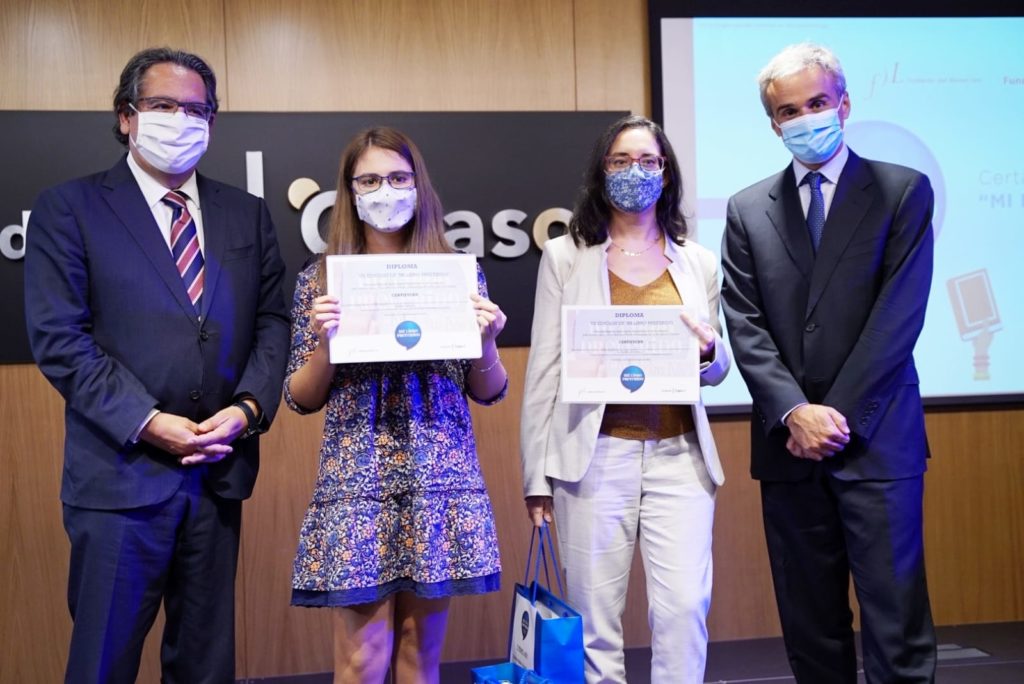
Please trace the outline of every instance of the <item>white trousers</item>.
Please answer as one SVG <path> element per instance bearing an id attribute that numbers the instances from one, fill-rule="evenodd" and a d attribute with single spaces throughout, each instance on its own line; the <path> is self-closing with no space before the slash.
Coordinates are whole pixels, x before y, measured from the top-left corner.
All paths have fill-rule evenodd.
<path id="1" fill-rule="evenodd" d="M 583 617 L 587 684 L 625 683 L 622 620 L 635 541 L 639 539 L 648 595 L 648 618 L 652 633 L 651 684 L 682 684 L 703 682 L 707 644 L 706 618 L 710 602 L 712 582 L 712 533 L 715 487 L 707 473 L 695 434 L 689 432 L 684 439 L 637 441 L 600 435 L 590 468 L 580 482 L 553 481 L 555 514 L 561 559 L 566 572 L 568 601 Z"/>

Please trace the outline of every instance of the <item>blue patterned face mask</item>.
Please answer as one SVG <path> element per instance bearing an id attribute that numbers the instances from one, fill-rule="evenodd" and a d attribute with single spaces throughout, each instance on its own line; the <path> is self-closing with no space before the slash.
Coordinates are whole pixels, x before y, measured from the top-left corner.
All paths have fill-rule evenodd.
<path id="1" fill-rule="evenodd" d="M 662 192 L 662 181 L 663 169 L 653 172 L 644 171 L 637 163 L 633 163 L 628 170 L 606 175 L 605 180 L 605 190 L 608 198 L 616 208 L 627 213 L 641 213 L 656 203 Z"/>

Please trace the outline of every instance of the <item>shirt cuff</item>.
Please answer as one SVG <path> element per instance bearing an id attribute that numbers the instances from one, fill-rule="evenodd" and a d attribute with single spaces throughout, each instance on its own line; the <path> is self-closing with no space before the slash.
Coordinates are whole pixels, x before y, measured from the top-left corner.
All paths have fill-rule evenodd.
<path id="1" fill-rule="evenodd" d="M 130 437 L 130 444 L 134 445 L 138 443 L 141 433 L 152 419 L 160 412 L 155 408 L 150 410 L 150 411 L 142 422 Z"/>
<path id="2" fill-rule="evenodd" d="M 786 427 L 786 421 L 793 411 L 802 406 L 806 405 L 810 402 L 801 402 L 793 407 L 783 414 L 780 420 L 782 427 Z"/>

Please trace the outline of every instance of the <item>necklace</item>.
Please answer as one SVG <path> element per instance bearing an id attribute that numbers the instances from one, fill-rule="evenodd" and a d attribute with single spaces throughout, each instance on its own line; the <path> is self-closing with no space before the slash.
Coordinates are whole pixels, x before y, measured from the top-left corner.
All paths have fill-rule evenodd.
<path id="1" fill-rule="evenodd" d="M 613 241 L 612 240 L 612 245 L 616 247 L 620 252 L 629 257 L 637 257 L 642 255 L 660 242 L 660 238 L 656 238 L 655 240 L 639 251 L 634 251 L 628 250 Z"/>

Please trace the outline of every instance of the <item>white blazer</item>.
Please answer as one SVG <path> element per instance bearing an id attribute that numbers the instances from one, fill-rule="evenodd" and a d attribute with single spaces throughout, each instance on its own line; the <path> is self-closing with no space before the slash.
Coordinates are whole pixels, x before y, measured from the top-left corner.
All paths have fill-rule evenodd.
<path id="1" fill-rule="evenodd" d="M 525 496 L 551 496 L 550 478 L 571 482 L 580 481 L 588 469 L 595 450 L 606 404 L 568 404 L 558 401 L 561 372 L 561 306 L 566 305 L 607 305 L 611 304 L 606 252 L 611 244 L 610 238 L 602 245 L 578 248 L 567 234 L 546 242 L 539 267 L 530 347 L 521 416 L 521 455 Z M 681 246 L 666 239 L 665 256 L 671 261 L 668 270 L 684 304 L 716 330 L 714 360 L 701 367 L 701 385 L 716 385 L 724 379 L 730 366 L 729 352 L 720 335 L 718 261 L 709 250 L 689 240 Z M 722 485 L 725 479 L 704 406 L 702 402 L 693 405 L 693 417 L 699 443 L 709 475 L 716 485 Z"/>

